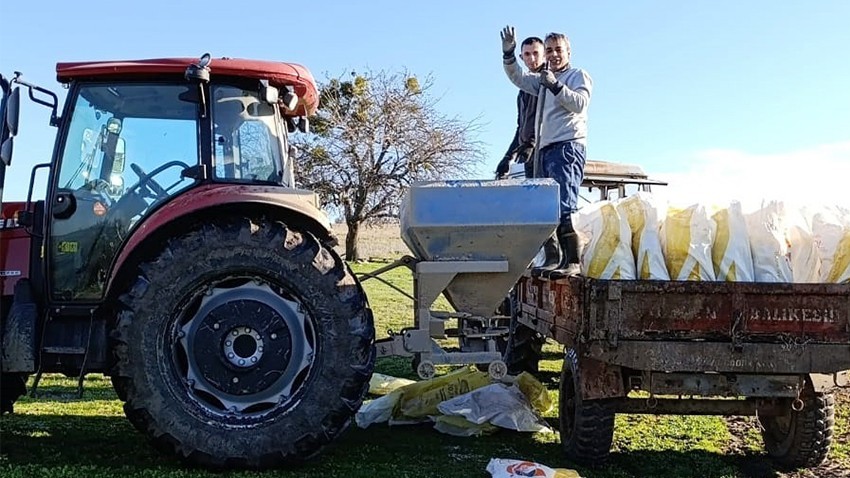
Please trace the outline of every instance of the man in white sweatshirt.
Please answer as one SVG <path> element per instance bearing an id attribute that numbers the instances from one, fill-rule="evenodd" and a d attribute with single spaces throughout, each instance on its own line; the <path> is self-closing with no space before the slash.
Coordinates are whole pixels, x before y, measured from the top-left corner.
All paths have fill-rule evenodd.
<path id="1" fill-rule="evenodd" d="M 544 42 L 548 67 L 540 72 L 524 72 L 517 64 L 515 56 L 516 35 L 513 27 L 508 26 L 501 31 L 504 69 L 509 79 L 520 89 L 538 96 L 535 134 L 537 138 L 539 165 L 545 176 L 554 179 L 560 186 L 560 222 L 556 234 L 561 247 L 558 256 L 549 247 L 542 270 L 559 270 L 568 275 L 579 274 L 578 239 L 571 222 L 571 215 L 577 208 L 579 189 L 582 181 L 586 155 L 587 114 L 592 88 L 592 78 L 584 70 L 570 66 L 570 40 L 562 33 L 549 33 Z"/>

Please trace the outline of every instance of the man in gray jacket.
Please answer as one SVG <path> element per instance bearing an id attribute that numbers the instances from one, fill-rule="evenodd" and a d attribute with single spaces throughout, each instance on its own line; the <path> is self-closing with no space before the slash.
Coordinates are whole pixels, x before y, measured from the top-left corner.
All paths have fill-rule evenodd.
<path id="1" fill-rule="evenodd" d="M 516 40 L 514 28 L 509 26 L 501 31 L 504 69 L 509 79 L 522 90 L 538 96 L 535 134 L 537 138 L 538 156 L 537 161 L 545 176 L 554 179 L 560 186 L 560 223 L 557 229 L 557 238 L 560 245 L 559 255 L 554 254 L 556 249 L 543 247 L 547 257 L 542 270 L 559 270 L 568 275 L 574 275 L 580 272 L 579 264 L 578 239 L 571 222 L 571 215 L 577 208 L 579 190 L 583 177 L 586 154 L 587 112 L 592 90 L 592 78 L 582 69 L 570 67 L 570 40 L 561 33 L 549 33 L 544 40 L 547 68 L 538 73 L 524 71 L 517 65 L 515 56 Z"/>

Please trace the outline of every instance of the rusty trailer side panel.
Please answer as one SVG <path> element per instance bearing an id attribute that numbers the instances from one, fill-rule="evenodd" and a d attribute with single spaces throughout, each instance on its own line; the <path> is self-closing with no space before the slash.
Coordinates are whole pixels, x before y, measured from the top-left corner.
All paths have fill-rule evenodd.
<path id="1" fill-rule="evenodd" d="M 523 323 L 549 335 L 566 347 L 581 347 L 587 356 L 609 363 L 646 370 L 781 373 L 830 373 L 850 368 L 850 284 L 801 284 L 710 282 L 613 281 L 577 277 L 557 279 L 539 279 L 525 275 L 517 288 Z"/>

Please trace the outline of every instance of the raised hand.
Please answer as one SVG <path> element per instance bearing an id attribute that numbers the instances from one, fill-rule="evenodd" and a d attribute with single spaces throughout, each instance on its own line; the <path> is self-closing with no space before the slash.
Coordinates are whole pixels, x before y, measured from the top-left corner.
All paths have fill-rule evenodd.
<path id="1" fill-rule="evenodd" d="M 507 26 L 502 29 L 501 34 L 502 48 L 504 55 L 513 55 L 516 47 L 516 35 L 514 27 L 510 26 Z"/>

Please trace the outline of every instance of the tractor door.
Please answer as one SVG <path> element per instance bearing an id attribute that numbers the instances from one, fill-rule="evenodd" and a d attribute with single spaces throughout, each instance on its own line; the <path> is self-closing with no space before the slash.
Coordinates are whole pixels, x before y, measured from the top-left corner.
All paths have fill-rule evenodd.
<path id="1" fill-rule="evenodd" d="M 135 224 L 176 194 L 192 185 L 194 181 L 183 174 L 199 163 L 197 86 L 184 84 L 115 82 L 111 83 L 83 83 L 72 87 L 69 109 L 70 121 L 65 121 L 49 201 L 48 235 L 45 248 L 51 296 L 54 300 L 96 301 L 102 298 L 110 265 Z"/>

